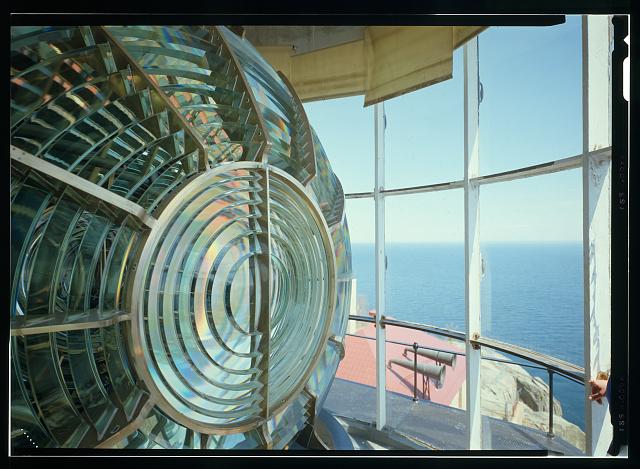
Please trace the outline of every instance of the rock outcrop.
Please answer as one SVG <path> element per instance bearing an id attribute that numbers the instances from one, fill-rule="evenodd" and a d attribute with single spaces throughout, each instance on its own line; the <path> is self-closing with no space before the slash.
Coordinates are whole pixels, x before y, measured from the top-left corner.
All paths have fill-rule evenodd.
<path id="1" fill-rule="evenodd" d="M 482 360 L 481 381 L 481 397 L 482 413 L 489 416 L 506 420 L 514 423 L 544 431 L 548 431 L 549 387 L 541 378 L 531 376 L 523 367 L 489 360 Z M 554 410 L 554 434 L 560 437 L 581 450 L 585 451 L 585 434 L 580 428 L 562 417 L 562 408 L 560 402 L 554 398 L 553 406 Z M 508 358 L 496 353 L 492 353 L 497 358 Z"/>

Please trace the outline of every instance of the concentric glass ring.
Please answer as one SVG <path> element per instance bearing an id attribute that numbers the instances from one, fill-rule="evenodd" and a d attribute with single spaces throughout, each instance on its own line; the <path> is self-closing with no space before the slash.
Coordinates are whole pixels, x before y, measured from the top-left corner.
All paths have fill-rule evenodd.
<path id="1" fill-rule="evenodd" d="M 327 340 L 335 303 L 335 263 L 331 239 L 321 213 L 300 184 L 284 172 L 255 163 L 233 163 L 206 173 L 186 185 L 162 211 L 157 228 L 151 231 L 141 254 L 134 285 L 134 339 L 138 369 L 150 390 L 156 390 L 159 406 L 176 420 L 199 431 L 233 433 L 257 426 L 293 398 L 308 379 Z"/>

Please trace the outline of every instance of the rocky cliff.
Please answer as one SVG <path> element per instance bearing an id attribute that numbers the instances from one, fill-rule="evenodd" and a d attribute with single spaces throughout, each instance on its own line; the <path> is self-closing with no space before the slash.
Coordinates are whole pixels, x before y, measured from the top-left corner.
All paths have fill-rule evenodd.
<path id="1" fill-rule="evenodd" d="M 489 360 L 482 360 L 481 381 L 481 397 L 482 413 L 486 415 L 544 431 L 548 431 L 549 387 L 541 378 L 531 376 L 523 367 Z M 562 408 L 560 402 L 554 398 L 554 434 L 562 438 L 583 451 L 585 450 L 585 434 L 580 428 L 562 417 Z M 493 357 L 507 359 L 505 357 L 493 352 Z"/>

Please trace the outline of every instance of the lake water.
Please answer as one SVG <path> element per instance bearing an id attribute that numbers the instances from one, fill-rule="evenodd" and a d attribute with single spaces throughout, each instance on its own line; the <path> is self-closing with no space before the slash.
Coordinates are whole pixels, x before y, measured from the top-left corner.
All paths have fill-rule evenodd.
<path id="1" fill-rule="evenodd" d="M 482 335 L 532 349 L 583 366 L 583 278 L 582 245 L 578 243 L 538 244 L 488 243 L 481 246 L 484 268 L 481 286 L 481 299 Z M 386 245 L 387 262 L 386 285 L 386 314 L 395 318 L 464 331 L 464 244 L 392 244 Z M 375 308 L 374 246 L 370 244 L 352 244 L 353 269 L 357 282 L 357 298 L 359 315 Z M 584 387 L 555 374 L 554 379 L 554 395 L 562 404 L 564 418 L 574 423 L 584 430 Z M 547 380 L 547 372 L 542 370 L 528 369 L 531 374 Z"/>

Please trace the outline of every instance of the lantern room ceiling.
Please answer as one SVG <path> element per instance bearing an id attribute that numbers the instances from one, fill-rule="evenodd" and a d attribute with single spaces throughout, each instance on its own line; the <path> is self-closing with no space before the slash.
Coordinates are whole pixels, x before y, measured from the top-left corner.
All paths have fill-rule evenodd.
<path id="1" fill-rule="evenodd" d="M 487 26 L 231 26 L 231 30 L 253 44 L 272 66 L 283 73 L 300 97 L 303 102 L 348 96 L 364 95 L 364 106 L 379 102 L 452 78 L 452 57 L 455 49 L 484 30 Z"/>

